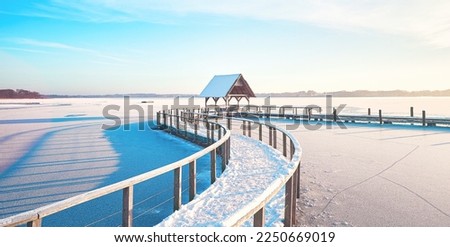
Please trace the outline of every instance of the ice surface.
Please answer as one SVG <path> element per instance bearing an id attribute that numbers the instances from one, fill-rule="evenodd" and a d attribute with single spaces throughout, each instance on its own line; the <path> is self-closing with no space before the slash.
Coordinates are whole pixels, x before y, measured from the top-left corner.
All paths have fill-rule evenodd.
<path id="1" fill-rule="evenodd" d="M 300 214 L 298 220 L 301 226 L 450 226 L 450 130 L 441 128 L 347 124 L 347 129 L 334 128 L 311 131 L 302 126 L 292 131 L 303 147 L 303 157 L 301 169 L 301 197 L 298 204 Z M 129 162 L 133 164 L 145 160 L 140 156 L 131 155 L 134 149 L 143 154 L 150 145 L 151 137 L 138 132 L 104 132 L 99 126 L 106 121 L 101 119 L 103 107 L 113 104 L 122 105 L 119 114 L 123 116 L 123 99 L 52 99 L 48 100 L 37 100 L 40 104 L 27 105 L 25 100 L 10 101 L 0 109 L 0 215 L 7 215 L 67 197 L 106 184 L 111 177 L 121 179 L 115 175 L 124 169 L 123 165 Z M 171 201 L 159 208 L 153 208 L 151 204 L 136 208 L 134 213 L 141 216 L 135 222 L 142 225 L 152 225 L 160 221 L 151 219 L 171 206 Z M 255 165 L 263 159 L 277 159 L 278 154 L 260 153 L 265 147 L 253 150 L 244 147 L 233 150 L 233 157 L 237 163 L 239 156 L 254 157 L 248 165 Z M 252 172 L 257 179 L 248 181 L 243 187 L 251 191 L 254 183 L 264 182 L 271 167 L 260 165 L 257 170 L 237 171 L 229 170 L 230 177 L 238 177 L 246 172 Z M 214 221 L 233 209 L 216 205 L 210 205 L 205 201 L 192 210 L 210 212 Z M 267 209 L 275 213 L 267 213 L 267 225 L 281 225 L 277 207 L 283 204 L 282 196 L 278 195 Z M 103 207 L 94 206 L 83 209 L 82 212 L 95 209 L 107 216 L 116 213 L 120 208 L 112 208 L 113 201 L 121 199 L 120 195 L 112 197 Z M 177 151 L 185 147 L 180 156 L 196 149 L 188 143 L 166 138 Z M 210 190 L 227 189 L 231 198 L 251 199 L 251 195 L 240 195 L 231 190 L 235 185 L 222 182 L 222 187 Z M 66 222 L 70 215 L 63 215 L 64 222 L 57 222 L 57 218 L 44 220 L 44 224 L 49 221 L 59 225 L 84 225 L 79 222 Z M 246 138 L 233 136 L 237 140 L 232 146 L 247 142 Z M 109 225 L 120 225 L 120 213 L 116 220 L 106 221 Z M 210 174 L 200 173 L 198 179 L 207 181 Z M 241 201 L 233 201 L 233 208 L 242 207 Z M 138 104 L 145 108 L 146 104 L 139 104 L 140 100 L 133 100 L 132 104 Z M 132 122 L 136 122 L 136 111 L 132 111 Z M 169 225 L 175 221 L 170 218 L 163 223 Z M 138 203 L 148 199 L 148 195 L 138 199 Z M 136 172 L 142 172 L 142 166 L 136 166 Z M 154 198 L 142 204 L 154 203 Z M 204 195 L 200 194 L 195 200 L 200 200 Z M 97 219 L 87 219 L 89 224 Z M 105 225 L 104 221 L 93 225 Z M 224 176 L 216 181 L 219 185 Z M 212 211 L 213 206 L 217 206 L 217 211 Z M 185 205 L 182 210 L 193 206 Z M 186 220 L 185 225 L 193 223 Z M 153 187 L 149 185 L 143 191 Z"/>

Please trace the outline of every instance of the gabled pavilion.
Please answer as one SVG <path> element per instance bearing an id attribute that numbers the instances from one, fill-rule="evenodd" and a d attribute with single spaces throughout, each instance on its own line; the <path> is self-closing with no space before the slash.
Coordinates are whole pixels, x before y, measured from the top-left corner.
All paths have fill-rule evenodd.
<path id="1" fill-rule="evenodd" d="M 210 98 L 212 98 L 217 106 L 217 101 L 221 98 L 225 100 L 226 106 L 228 106 L 232 98 L 235 98 L 239 105 L 239 101 L 243 98 L 247 99 L 248 103 L 251 97 L 256 97 L 254 93 L 247 82 L 241 74 L 233 74 L 229 75 L 215 75 L 201 93 L 200 96 L 205 98 L 205 106 Z"/>

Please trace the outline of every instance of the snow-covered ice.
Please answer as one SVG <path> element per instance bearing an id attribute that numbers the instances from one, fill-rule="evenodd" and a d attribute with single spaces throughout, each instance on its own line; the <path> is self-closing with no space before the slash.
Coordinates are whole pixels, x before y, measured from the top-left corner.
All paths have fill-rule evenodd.
<path id="1" fill-rule="evenodd" d="M 395 126 L 385 126 L 361 124 L 347 124 L 347 129 L 341 129 L 334 125 L 332 129 L 322 128 L 313 132 L 302 127 L 292 132 L 301 143 L 303 150 L 301 173 L 301 197 L 299 201 L 301 212 L 298 222 L 302 226 L 450 226 L 450 130 L 446 128 Z"/>
<path id="2" fill-rule="evenodd" d="M 347 129 L 334 128 L 311 131 L 301 126 L 291 131 L 301 144 L 303 151 L 301 170 L 301 197 L 297 206 L 299 212 L 298 225 L 306 226 L 450 226 L 450 130 L 443 128 L 369 125 L 365 124 L 347 124 Z M 114 132 L 102 131 L 99 125 L 106 122 L 102 115 L 103 107 L 112 103 L 119 105 L 123 103 L 123 99 L 51 99 L 38 101 L 42 104 L 30 104 L 25 100 L 16 100 L 2 106 L 0 111 L 0 213 L 1 217 L 32 208 L 98 187 L 112 181 L 122 179 L 117 175 L 125 172 L 123 164 L 150 161 L 144 158 L 146 151 L 152 150 L 153 132 Z M 233 170 L 240 157 L 245 157 L 253 166 L 263 159 L 279 159 L 279 153 L 270 153 L 267 147 L 245 137 L 233 135 L 233 160 L 225 175 L 217 180 L 217 188 L 209 188 L 215 193 L 226 188 L 231 198 L 251 199 L 251 195 L 239 195 L 231 190 L 242 188 L 221 181 L 229 175 L 239 177 L 239 173 L 250 172 L 259 179 L 247 181 L 243 186 L 251 192 L 255 183 L 264 182 L 270 167 L 258 164 L 258 170 Z M 146 204 L 155 201 L 145 194 L 135 200 L 146 207 L 135 207 L 135 215 L 140 217 L 134 222 L 138 225 L 153 225 L 164 219 L 152 220 L 155 215 L 171 213 L 171 200 L 158 209 Z M 92 225 L 120 225 L 120 205 L 114 208 L 112 201 L 120 200 L 121 194 L 105 199 L 103 207 L 88 205 L 82 212 L 95 210 L 104 217 L 116 214 L 113 218 Z M 177 159 L 199 150 L 193 145 L 162 133 L 159 139 L 169 142 L 175 152 L 165 158 Z M 201 199 L 207 195 L 199 194 L 196 198 L 198 210 L 191 204 L 183 206 L 182 210 L 192 209 L 217 214 L 213 217 L 225 217 L 232 210 L 215 205 L 208 205 L 208 199 L 201 203 Z M 44 224 L 61 225 L 85 225 L 99 219 L 88 219 L 83 223 L 72 221 L 68 210 L 54 217 L 44 218 Z M 280 225 L 279 206 L 284 204 L 281 192 L 266 208 L 274 213 L 266 212 L 268 225 Z M 205 171 L 197 176 L 199 180 L 209 181 L 209 174 Z M 176 214 L 160 225 L 175 224 Z M 137 166 L 136 172 L 141 172 L 151 167 Z M 255 142 L 257 149 L 249 148 L 248 142 Z M 164 182 L 167 178 L 156 181 L 171 190 Z M 242 206 L 242 201 L 235 200 L 235 207 Z M 186 219 L 179 224 L 195 224 Z M 208 210 L 208 206 L 216 206 L 217 211 Z M 141 191 L 146 191 L 153 186 L 144 186 Z M 140 100 L 133 100 L 133 104 L 139 104 Z M 203 161 L 208 166 L 208 156 Z M 134 194 L 141 194 L 137 187 Z M 280 159 L 279 166 L 286 162 Z M 163 202 L 169 199 L 157 198 Z M 45 195 L 47 189 L 51 196 Z M 184 195 L 183 202 L 187 202 Z"/>
<path id="3" fill-rule="evenodd" d="M 59 102 L 55 100 L 41 100 L 41 105 L 20 105 L 12 109 L 6 108 L 0 109 L 0 218 L 2 218 L 42 206 L 143 173 L 192 154 L 202 148 L 188 142 L 159 131 L 150 130 L 145 123 L 145 131 L 138 130 L 139 125 L 134 117 L 128 130 L 123 130 L 124 126 L 117 130 L 102 130 L 102 124 L 111 124 L 111 120 L 102 117 L 102 108 L 110 103 L 124 104 L 117 99 L 64 99 Z M 44 226 L 118 226 L 121 222 L 121 193 L 119 192 L 53 215 L 45 218 L 43 222 Z M 135 187 L 135 226 L 153 226 L 171 213 L 172 181 L 171 173 L 141 184 Z M 199 191 L 206 189 L 208 185 L 209 156 L 198 160 Z M 83 217 L 73 217 L 73 215 L 83 215 Z"/>

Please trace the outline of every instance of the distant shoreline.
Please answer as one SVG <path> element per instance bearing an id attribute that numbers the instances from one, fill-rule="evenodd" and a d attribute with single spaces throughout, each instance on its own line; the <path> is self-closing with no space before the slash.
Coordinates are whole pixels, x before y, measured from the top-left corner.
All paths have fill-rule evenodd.
<path id="1" fill-rule="evenodd" d="M 311 98 L 324 97 L 331 94 L 334 97 L 355 97 L 353 98 L 362 97 L 450 97 L 450 89 L 446 90 L 436 90 L 432 91 L 428 90 L 418 91 L 405 91 L 401 90 L 383 91 L 369 91 L 365 90 L 328 92 L 324 93 L 312 91 L 313 90 L 306 91 L 275 93 L 257 93 L 256 97 L 272 97 L 276 98 L 289 97 L 296 97 Z M 43 94 L 21 90 L 21 92 L 27 92 L 25 93 L 17 93 L 9 88 L 10 94 L 6 94 L 0 95 L 0 99 L 18 99 L 61 98 L 122 98 L 125 96 L 129 96 L 135 98 L 172 98 L 179 97 L 183 98 L 194 97 L 201 97 L 197 94 L 180 94 L 172 93 L 168 94 L 146 93 L 111 94 L 80 95 Z M 1 91 L 7 91 L 6 89 Z"/>

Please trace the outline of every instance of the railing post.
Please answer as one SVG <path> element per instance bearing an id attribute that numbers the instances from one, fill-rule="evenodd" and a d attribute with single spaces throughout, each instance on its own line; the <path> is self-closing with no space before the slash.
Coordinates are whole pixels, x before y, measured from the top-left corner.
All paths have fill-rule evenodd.
<path id="1" fill-rule="evenodd" d="M 259 211 L 258 210 L 254 216 L 254 220 L 253 225 L 255 227 L 264 227 L 265 223 L 265 209 L 263 206 Z"/>
<path id="2" fill-rule="evenodd" d="M 422 125 L 425 126 L 426 126 L 426 112 L 424 109 L 422 112 Z"/>
<path id="3" fill-rule="evenodd" d="M 262 141 L 262 124 L 259 124 L 259 141 L 263 142 Z"/>
<path id="4" fill-rule="evenodd" d="M 174 204 L 173 211 L 176 211 L 180 209 L 181 207 L 182 182 L 182 171 L 180 167 L 174 169 Z"/>
<path id="5" fill-rule="evenodd" d="M 231 118 L 227 118 L 227 127 L 230 131 L 231 129 Z"/>
<path id="6" fill-rule="evenodd" d="M 221 150 L 222 154 L 220 155 L 222 155 L 222 159 L 221 166 L 222 172 L 224 172 L 226 168 L 227 162 L 228 164 L 227 158 L 228 160 L 227 155 L 228 152 L 227 147 L 227 141 L 225 142 L 221 145 L 222 152 Z"/>
<path id="7" fill-rule="evenodd" d="M 163 117 L 164 125 L 166 128 L 167 124 L 167 115 L 165 111 L 163 111 Z"/>
<path id="8" fill-rule="evenodd" d="M 275 149 L 277 149 L 277 132 L 276 128 L 272 128 L 273 132 L 273 140 L 274 138 L 273 143 L 274 150 Z"/>
<path id="9" fill-rule="evenodd" d="M 194 140 L 197 140 L 198 136 L 198 126 L 197 122 L 194 122 Z"/>
<path id="10" fill-rule="evenodd" d="M 222 128 L 221 126 L 217 126 L 219 127 L 218 130 L 218 139 L 219 141 L 222 137 Z M 224 152 L 223 143 L 219 148 L 219 154 L 223 156 L 223 150 Z"/>
<path id="11" fill-rule="evenodd" d="M 42 225 L 42 218 L 39 218 L 32 221 L 28 222 L 27 223 L 27 227 L 41 227 Z"/>
<path id="12" fill-rule="evenodd" d="M 248 136 L 251 137 L 251 133 L 252 123 L 251 121 L 248 121 L 248 127 L 247 125 L 248 129 Z"/>
<path id="13" fill-rule="evenodd" d="M 283 156 L 287 158 L 287 137 L 285 133 L 283 133 Z"/>
<path id="14" fill-rule="evenodd" d="M 161 112 L 157 112 L 157 126 L 160 126 L 161 125 L 161 121 L 160 116 L 161 118 L 160 113 Z"/>
<path id="15" fill-rule="evenodd" d="M 379 113 L 379 123 L 382 124 L 383 124 L 382 115 L 382 111 L 380 108 Z"/>
<path id="16" fill-rule="evenodd" d="M 193 160 L 193 161 L 189 163 L 189 201 L 192 201 L 194 198 L 196 194 L 196 160 Z"/>
<path id="17" fill-rule="evenodd" d="M 246 121 L 243 121 L 242 124 L 243 135 L 245 136 L 246 134 Z"/>
<path id="18" fill-rule="evenodd" d="M 216 124 L 212 123 L 211 124 L 210 128 L 211 126 L 211 143 L 214 143 L 215 140 L 214 139 L 215 134 L 214 134 L 215 132 Z"/>
<path id="19" fill-rule="evenodd" d="M 272 146 L 273 144 L 273 134 L 272 127 L 269 127 L 269 146 Z"/>
<path id="20" fill-rule="evenodd" d="M 292 215 L 291 214 L 292 220 L 292 224 L 295 225 L 296 223 L 296 209 L 297 199 L 299 188 L 298 189 L 299 183 L 299 179 L 298 175 L 299 171 L 298 167 L 297 167 L 293 175 L 294 182 L 293 187 L 292 195 L 293 199 L 292 198 L 293 202 Z"/>
<path id="21" fill-rule="evenodd" d="M 210 130 L 210 125 L 208 121 L 206 122 L 206 126 L 207 140 L 208 145 L 210 142 L 210 132 L 209 128 Z"/>
<path id="22" fill-rule="evenodd" d="M 231 155 L 231 138 L 229 138 L 227 142 L 227 165 L 228 165 Z"/>
<path id="23" fill-rule="evenodd" d="M 133 211 L 133 187 L 132 185 L 128 187 L 123 189 L 123 199 L 122 218 L 122 226 L 125 227 L 132 227 Z"/>
<path id="24" fill-rule="evenodd" d="M 291 227 L 293 226 L 292 222 L 293 198 L 293 184 L 294 182 L 292 176 L 285 185 L 285 203 L 284 222 L 284 226 L 287 227 Z"/>
<path id="25" fill-rule="evenodd" d="M 368 108 L 368 116 L 372 115 L 371 114 L 371 108 Z"/>
<path id="26" fill-rule="evenodd" d="M 337 120 L 337 112 L 336 108 L 333 108 L 333 121 L 336 122 Z"/>
<path id="27" fill-rule="evenodd" d="M 301 174 L 301 162 L 300 160 L 298 165 L 297 172 L 298 181 L 297 192 L 297 197 L 299 200 L 300 196 L 300 190 Z"/>
<path id="28" fill-rule="evenodd" d="M 216 149 L 213 149 L 210 153 L 210 158 L 211 174 L 211 184 L 213 184 L 216 180 Z"/>
<path id="29" fill-rule="evenodd" d="M 187 136 L 187 122 L 186 117 L 183 117 L 184 127 L 184 134 L 186 138 Z M 185 112 L 184 115 L 186 114 Z"/>
<path id="30" fill-rule="evenodd" d="M 410 117 L 414 117 L 414 107 L 410 107 Z"/>
<path id="31" fill-rule="evenodd" d="M 290 154 L 292 156 L 290 156 L 292 160 L 295 150 L 294 145 L 292 139 L 290 142 Z"/>

